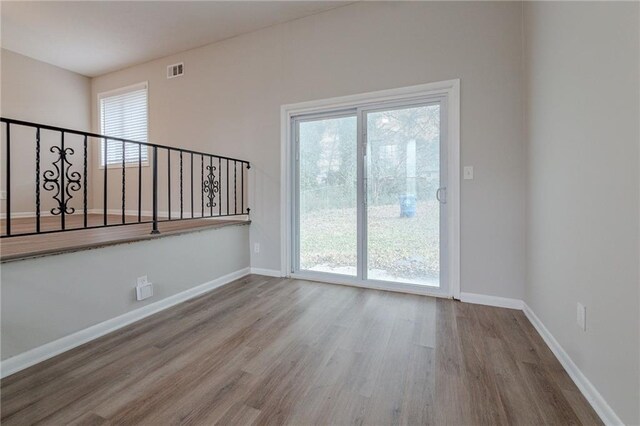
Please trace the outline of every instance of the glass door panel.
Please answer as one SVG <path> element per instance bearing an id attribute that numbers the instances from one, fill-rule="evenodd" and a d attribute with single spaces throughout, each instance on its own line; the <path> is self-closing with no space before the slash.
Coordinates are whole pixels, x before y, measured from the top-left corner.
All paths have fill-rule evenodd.
<path id="1" fill-rule="evenodd" d="M 373 280 L 406 283 L 440 287 L 441 265 L 441 205 L 436 196 L 441 185 L 441 131 L 440 126 L 441 106 L 437 103 L 433 104 L 382 110 L 365 111 L 363 124 L 366 128 L 365 190 L 366 198 L 365 216 L 366 242 L 366 279 Z"/>
<path id="2" fill-rule="evenodd" d="M 296 121 L 298 144 L 297 210 L 298 230 L 297 242 L 298 246 L 297 270 L 302 270 L 356 276 L 358 263 L 357 206 L 357 121 L 356 114 L 345 116 L 334 116 Z"/>

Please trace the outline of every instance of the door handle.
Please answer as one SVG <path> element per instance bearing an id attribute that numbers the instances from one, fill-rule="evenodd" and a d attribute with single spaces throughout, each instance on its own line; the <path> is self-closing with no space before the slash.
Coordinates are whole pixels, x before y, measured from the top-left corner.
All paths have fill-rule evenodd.
<path id="1" fill-rule="evenodd" d="M 436 199 L 442 204 L 446 204 L 446 187 L 441 187 L 437 189 L 436 194 Z M 441 195 L 443 191 L 445 194 L 445 198 L 442 198 Z"/>
<path id="2" fill-rule="evenodd" d="M 366 177 L 364 177 L 363 180 L 363 204 L 365 209 L 367 208 L 368 200 L 367 201 L 368 195 L 368 181 Z"/>

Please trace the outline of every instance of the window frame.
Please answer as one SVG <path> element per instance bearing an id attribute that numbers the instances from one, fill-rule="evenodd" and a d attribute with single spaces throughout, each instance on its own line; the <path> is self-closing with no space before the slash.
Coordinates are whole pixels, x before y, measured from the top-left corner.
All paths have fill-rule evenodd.
<path id="1" fill-rule="evenodd" d="M 147 104 L 147 139 L 149 134 L 149 86 L 148 81 L 141 82 L 118 88 L 102 92 L 97 93 L 97 108 L 98 114 L 97 118 L 99 131 L 97 133 L 102 134 L 105 136 L 102 131 L 102 109 L 101 100 L 104 98 L 115 96 L 142 89 L 146 90 Z M 133 162 L 125 162 L 124 168 L 136 168 L 140 166 L 145 167 L 150 167 L 149 149 L 149 145 L 143 145 L 143 151 L 146 150 L 146 159 L 141 164 L 137 161 Z M 102 163 L 103 148 L 101 142 L 97 158 L 99 169 L 104 169 L 106 165 Z M 122 163 L 114 164 L 106 164 L 107 169 L 118 169 L 123 167 Z"/>

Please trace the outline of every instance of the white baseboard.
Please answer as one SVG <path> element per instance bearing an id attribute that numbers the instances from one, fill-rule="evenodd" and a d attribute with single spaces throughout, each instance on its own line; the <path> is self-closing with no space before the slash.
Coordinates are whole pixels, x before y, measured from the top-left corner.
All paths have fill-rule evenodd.
<path id="1" fill-rule="evenodd" d="M 36 211 L 32 211 L 30 212 L 11 212 L 11 219 L 26 218 L 36 218 Z M 94 209 L 88 209 L 86 213 L 91 214 L 102 215 L 105 211 L 99 207 Z M 123 210 L 115 208 L 117 209 L 107 209 L 107 214 L 112 215 L 121 215 Z M 125 215 L 137 217 L 138 213 L 138 209 L 129 209 L 125 211 Z M 141 216 L 151 217 L 154 213 L 150 210 L 141 210 Z M 54 216 L 49 210 L 40 212 L 40 217 L 49 217 Z M 168 216 L 168 211 L 163 210 L 159 210 L 158 215 L 163 218 Z M 172 211 L 171 214 L 172 218 L 180 218 L 180 210 L 177 211 Z M 79 216 L 83 215 L 83 210 L 77 208 L 72 215 Z M 191 212 L 184 210 L 183 214 L 185 218 L 191 218 Z M 200 217 L 201 211 L 194 212 L 194 217 L 196 218 Z M 6 219 L 6 213 L 0 213 L 0 219 Z M 204 216 L 204 218 L 209 218 L 212 216 Z M 219 216 L 213 216 L 214 219 Z"/>
<path id="2" fill-rule="evenodd" d="M 602 421 L 607 425 L 623 425 L 622 421 L 594 386 L 581 371 L 554 337 L 526 303 L 523 303 L 523 312 L 544 340 L 579 389 L 599 416 Z"/>
<path id="3" fill-rule="evenodd" d="M 0 377 L 5 377 L 114 331 L 163 310 L 217 288 L 250 274 L 256 274 L 277 277 L 281 276 L 280 271 L 260 268 L 247 267 L 192 288 L 143 307 L 108 320 L 10 358 L 0 363 Z M 461 302 L 478 304 L 522 310 L 526 316 L 544 340 L 579 389 L 606 425 L 622 425 L 623 423 L 603 397 L 577 366 L 558 342 L 526 303 L 521 300 L 470 293 L 461 293 Z"/>
<path id="4" fill-rule="evenodd" d="M 478 304 L 490 306 L 506 308 L 522 310 L 524 304 L 522 300 L 479 294 L 462 292 L 460 295 L 460 300 L 467 303 Z"/>
<path id="5" fill-rule="evenodd" d="M 260 268 L 250 267 L 251 274 L 263 275 L 265 276 L 276 277 L 282 277 L 281 271 L 277 270 L 276 270 Z"/>
<path id="6" fill-rule="evenodd" d="M 137 217 L 138 213 L 138 209 L 125 209 L 125 216 L 130 216 Z M 112 215 L 121 215 L 123 210 L 115 208 L 116 209 L 107 209 L 107 214 Z M 89 214 L 103 215 L 104 210 L 100 208 L 93 209 L 88 209 Z M 141 216 L 146 217 L 153 217 L 153 210 L 141 210 Z M 157 215 L 161 218 L 166 218 L 168 215 L 168 210 L 159 210 Z M 171 214 L 172 218 L 180 218 L 180 211 L 178 210 L 176 211 L 172 211 Z M 191 212 L 184 209 L 183 214 L 184 218 L 191 218 Z M 194 218 L 201 218 L 201 211 L 194 211 Z M 205 215 L 204 218 L 216 218 L 219 216 L 207 216 Z M 205 209 L 205 214 L 208 212 Z M 218 212 L 215 209 L 214 212 Z"/>
<path id="7" fill-rule="evenodd" d="M 67 351 L 163 310 L 239 279 L 249 274 L 251 270 L 247 267 L 202 284 L 148 305 L 92 326 L 7 359 L 0 362 L 0 377 L 5 377 Z"/>
<path id="8" fill-rule="evenodd" d="M 11 214 L 11 218 L 13 219 L 24 218 L 35 218 L 36 216 L 36 212 L 34 211 L 32 212 L 12 212 Z M 49 217 L 54 216 L 51 212 L 47 210 L 48 211 L 42 211 L 40 214 L 41 217 Z M 5 212 L 1 213 L 0 214 L 0 219 L 6 219 L 7 216 Z"/>
<path id="9" fill-rule="evenodd" d="M 93 208 L 88 210 L 88 214 L 102 215 L 105 211 L 101 208 Z M 121 209 L 107 208 L 107 214 L 112 215 L 119 215 L 123 214 Z M 125 215 L 130 216 L 138 216 L 138 209 L 125 209 Z M 152 216 L 153 212 L 149 210 L 142 210 L 141 213 L 142 216 Z M 167 216 L 167 211 L 158 211 L 158 216 Z M 172 212 L 172 217 L 175 213 L 177 212 Z M 177 213 L 179 217 L 179 210 Z"/>
<path id="10" fill-rule="evenodd" d="M 11 212 L 11 219 L 28 218 L 36 218 L 36 211 L 31 211 L 29 212 Z M 112 215 L 122 215 L 122 209 L 107 209 L 107 214 Z M 103 209 L 88 209 L 87 214 L 96 214 L 101 215 L 105 212 Z M 49 217 L 54 216 L 48 209 L 40 213 L 40 217 Z M 128 216 L 137 216 L 138 212 L 137 210 L 125 210 L 125 214 Z M 71 215 L 78 216 L 83 215 L 83 210 L 76 208 L 75 212 Z M 141 211 L 141 216 L 152 216 L 152 211 Z M 163 217 L 167 217 L 167 211 L 158 211 L 159 216 Z M 175 212 L 172 212 L 172 216 L 179 217 L 180 213 L 179 211 Z M 0 213 L 0 219 L 6 219 L 6 213 Z M 68 213 L 67 216 L 71 216 Z"/>
<path id="11" fill-rule="evenodd" d="M 460 296 L 462 302 L 514 309 L 522 310 L 526 316 L 562 365 L 578 388 L 596 412 L 603 422 L 607 425 L 623 425 L 623 423 L 610 406 L 594 386 L 581 371 L 558 342 L 526 303 L 522 300 L 493 296 L 463 292 Z"/>

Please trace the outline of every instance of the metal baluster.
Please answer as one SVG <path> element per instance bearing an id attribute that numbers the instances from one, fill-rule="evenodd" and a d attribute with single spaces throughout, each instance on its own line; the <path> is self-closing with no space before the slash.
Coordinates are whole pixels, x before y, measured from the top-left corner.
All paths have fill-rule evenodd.
<path id="1" fill-rule="evenodd" d="M 201 154 L 201 217 L 204 217 L 204 159 L 203 161 L 204 155 Z"/>
<path id="2" fill-rule="evenodd" d="M 250 164 L 250 163 L 247 162 L 246 165 L 247 163 L 247 176 L 251 167 Z M 248 214 L 250 213 L 250 209 L 251 208 L 247 207 L 246 212 Z M 244 209 L 243 210 L 244 212 Z"/>
<path id="3" fill-rule="evenodd" d="M 152 192 L 153 204 L 152 208 L 153 212 L 153 221 L 152 234 L 159 234 L 158 225 L 158 151 L 156 145 L 153 148 L 153 184 Z"/>
<path id="4" fill-rule="evenodd" d="M 209 189 L 211 191 L 210 196 L 211 194 L 210 203 L 210 215 L 212 218 L 213 214 L 213 204 L 214 191 L 213 181 L 211 181 L 211 185 Z M 213 170 L 212 161 L 213 157 L 209 155 L 210 163 L 209 165 L 210 169 L 209 173 L 213 176 Z"/>
<path id="5" fill-rule="evenodd" d="M 142 192 L 142 144 L 138 144 L 139 157 L 138 172 L 138 222 L 141 222 L 141 214 Z M 146 150 L 146 145 L 145 148 Z"/>
<path id="6" fill-rule="evenodd" d="M 181 151 L 179 152 L 180 166 L 180 219 L 183 219 L 183 152 Z"/>
<path id="7" fill-rule="evenodd" d="M 122 221 L 123 225 L 126 221 L 125 210 L 125 203 L 126 177 L 125 173 L 126 167 L 126 145 L 124 141 L 122 141 Z"/>
<path id="8" fill-rule="evenodd" d="M 171 156 L 171 152 L 170 148 L 167 148 L 168 160 L 168 183 L 167 181 L 168 187 L 168 219 L 170 222 L 171 218 L 171 164 L 170 160 Z"/>
<path id="9" fill-rule="evenodd" d="M 61 151 L 60 181 L 60 191 L 61 203 L 60 201 L 61 209 L 61 229 L 64 230 L 66 229 L 66 225 L 65 216 L 66 212 L 65 193 L 65 185 L 64 181 L 65 175 L 64 170 L 65 166 L 64 165 L 66 157 L 65 148 L 65 139 L 64 137 L 65 133 L 63 130 L 61 133 Z"/>
<path id="10" fill-rule="evenodd" d="M 107 205 L 108 173 L 107 175 L 108 167 L 108 161 L 107 157 L 108 153 L 108 138 L 103 138 L 104 147 L 103 150 L 103 165 L 104 169 L 103 186 L 103 222 L 105 227 L 108 223 L 107 214 Z"/>
<path id="11" fill-rule="evenodd" d="M 243 163 L 241 163 L 241 213 L 244 214 L 244 170 Z"/>
<path id="12" fill-rule="evenodd" d="M 10 142 L 11 138 L 10 133 L 10 123 L 6 123 L 6 176 L 5 180 L 6 184 L 6 193 L 7 197 L 6 202 L 6 235 L 9 236 L 11 235 L 11 167 Z"/>
<path id="13" fill-rule="evenodd" d="M 250 170 L 250 164 L 246 161 L 171 147 L 140 143 L 121 138 L 113 139 L 106 136 L 32 123 L 21 122 L 2 118 L 1 122 L 6 123 L 6 150 L 7 154 L 5 176 L 7 195 L 7 219 L 3 236 L 12 236 L 12 219 L 11 200 L 11 128 L 13 124 L 20 124 L 36 129 L 35 192 L 36 215 L 35 234 L 42 233 L 42 189 L 59 191 L 53 196 L 59 206 L 51 210 L 54 215 L 60 214 L 60 228 L 52 232 L 58 232 L 78 229 L 71 223 L 67 228 L 67 215 L 75 213 L 76 209 L 71 206 L 74 192 L 82 189 L 83 228 L 91 228 L 88 218 L 88 180 L 88 155 L 89 137 L 102 141 L 103 193 L 103 226 L 123 225 L 142 222 L 142 170 L 143 162 L 142 153 L 143 145 L 153 147 L 153 233 L 159 233 L 158 225 L 160 221 L 158 203 L 159 198 L 158 181 L 159 157 L 158 151 L 167 150 L 167 193 L 168 221 L 183 220 L 197 217 L 195 213 L 195 170 L 194 157 L 201 156 L 201 217 L 214 217 L 215 204 L 213 200 L 216 193 L 219 193 L 218 216 L 230 216 L 249 213 L 250 209 L 245 206 L 245 184 L 245 175 L 244 164 Z M 122 148 L 121 167 L 121 222 L 116 221 L 110 225 L 108 204 L 109 192 L 109 155 L 113 156 L 109 149 L 109 142 L 120 143 Z M 126 168 L 130 158 L 128 148 L 133 148 L 132 144 L 138 144 L 138 221 L 127 221 L 126 189 Z M 60 132 L 60 144 L 50 150 L 61 155 L 54 163 L 55 170 L 42 172 L 42 129 Z M 172 151 L 179 151 L 180 219 L 172 213 L 171 161 Z M 82 136 L 83 162 L 81 173 L 71 171 L 72 165 L 70 161 L 75 153 L 73 147 L 67 147 L 67 134 Z M 189 206 L 192 211 L 185 216 L 184 159 L 185 152 L 189 154 L 189 177 L 190 181 Z M 222 214 L 223 195 L 222 178 L 222 159 L 225 159 L 226 203 L 226 214 Z M 210 190 L 209 216 L 205 216 L 205 189 Z M 214 162 L 214 157 L 218 158 L 218 175 L 216 180 Z M 233 193 L 234 208 L 231 214 L 231 184 L 233 184 Z M 234 162 L 233 183 L 231 181 L 230 162 Z M 204 156 L 209 157 L 209 165 L 204 167 Z M 53 189 L 48 189 L 46 184 L 50 181 L 54 183 Z M 210 169 L 205 181 L 204 168 Z M 238 180 L 238 162 L 241 167 L 241 174 Z M 145 153 L 145 161 L 151 161 Z M 53 173 L 49 179 L 47 172 Z"/>
<path id="14" fill-rule="evenodd" d="M 41 148 L 40 129 L 39 126 L 36 130 L 36 233 L 40 233 L 41 228 L 40 209 L 41 209 L 40 204 L 41 203 L 40 196 L 40 172 Z"/>
<path id="15" fill-rule="evenodd" d="M 88 192 L 87 185 L 88 155 L 87 157 L 88 146 L 87 135 L 84 135 L 83 148 L 83 155 L 84 159 L 83 170 L 83 223 L 85 229 L 88 225 L 88 202 L 87 198 Z"/>

